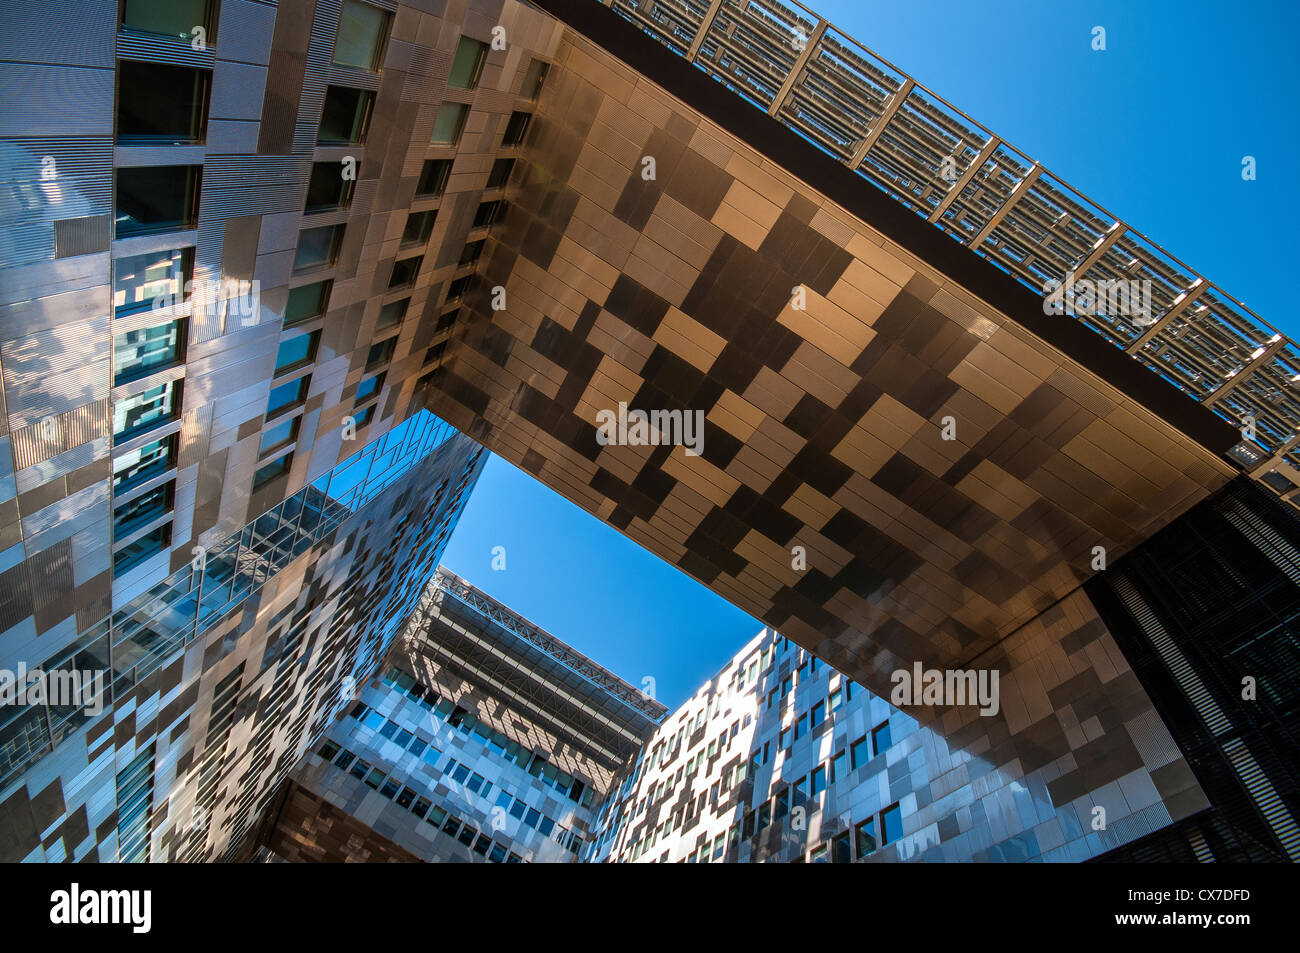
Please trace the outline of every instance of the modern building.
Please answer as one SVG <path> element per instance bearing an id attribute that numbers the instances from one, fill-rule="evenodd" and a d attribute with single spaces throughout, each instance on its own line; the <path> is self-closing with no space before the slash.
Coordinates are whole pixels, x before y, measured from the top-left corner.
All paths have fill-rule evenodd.
<path id="1" fill-rule="evenodd" d="M 611 793 L 616 771 L 639 750 L 667 709 L 447 570 L 439 569 L 402 637 L 373 678 L 286 783 L 261 839 L 275 858 L 298 861 L 573 862 L 585 855 L 594 838 L 594 811 Z"/>
<path id="2" fill-rule="evenodd" d="M 134 615 L 156 616 L 157 588 L 286 507 L 326 505 L 308 491 L 367 442 L 382 441 L 423 409 L 544 482 L 882 698 L 896 670 L 999 670 L 1003 700 L 997 716 L 909 709 L 920 728 L 987 770 L 980 789 L 1013 799 L 1024 775 L 1060 770 L 1049 795 L 1055 814 L 1110 797 L 1134 771 L 1150 776 L 1160 802 L 1107 802 L 1111 839 L 1085 837 L 1069 850 L 1092 857 L 1218 804 L 1207 770 L 1246 789 L 1258 832 L 1294 860 L 1296 803 L 1286 675 L 1262 671 L 1280 700 L 1267 711 L 1202 673 L 1218 708 L 1205 708 L 1162 639 L 1216 640 L 1223 633 L 1130 602 L 1163 563 L 1133 560 L 1134 588 L 1098 596 L 1113 569 L 1160 539 L 1220 532 L 1230 497 L 1256 514 L 1240 527 L 1275 610 L 1297 583 L 1284 545 L 1300 494 L 1300 350 L 1192 267 L 799 3 L 770 0 L 411 0 L 14 1 L 0 43 L 0 255 L 0 665 L 50 663 L 135 637 Z M 155 710 L 148 678 L 114 698 L 115 731 L 85 748 L 53 712 L 8 720 L 0 740 L 17 763 L 54 749 L 0 793 L 4 856 L 85 856 L 125 807 L 169 812 L 175 763 L 204 765 L 204 791 L 227 791 L 225 757 L 258 693 L 215 661 L 185 685 L 221 716 L 148 750 Z M 281 772 L 260 747 L 230 810 L 200 799 L 198 820 L 223 829 L 174 849 L 175 812 L 150 822 L 150 857 L 240 855 Z M 600 415 L 629 409 L 659 415 L 646 439 L 601 441 Z M 1188 705 L 1207 725 L 1195 753 L 1163 743 Z M 934 822 L 939 851 L 967 832 L 963 816 Z M 1223 586 L 1221 628 L 1254 590 Z M 395 541 L 389 533 L 337 555 L 369 560 Z M 361 591 L 346 601 L 349 625 L 375 625 Z M 422 504 L 393 487 L 394 505 L 426 506 L 441 479 L 425 475 Z M 325 728 L 313 713 L 283 757 Z M 178 640 L 142 634 L 141 658 Z M 697 449 L 672 437 L 699 416 Z M 273 622 L 264 598 L 243 633 Z M 1291 635 L 1256 620 L 1261 645 Z M 473 476 L 466 445 L 450 469 Z M 1001 825 L 987 850 L 1021 835 Z M 201 656 L 227 655 L 205 632 Z M 46 30 L 52 16 L 79 29 Z"/>

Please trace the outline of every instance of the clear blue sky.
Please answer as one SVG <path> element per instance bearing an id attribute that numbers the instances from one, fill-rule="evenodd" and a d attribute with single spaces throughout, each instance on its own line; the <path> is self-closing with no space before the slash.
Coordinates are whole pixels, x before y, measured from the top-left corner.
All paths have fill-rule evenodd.
<path id="1" fill-rule="evenodd" d="M 1300 186 L 1291 163 L 1300 152 L 1300 98 L 1295 49 L 1300 30 L 1300 2 L 1209 3 L 1192 0 L 930 0 L 920 3 L 823 0 L 806 4 L 1178 257 L 1289 335 L 1300 336 L 1300 321 L 1287 306 L 1294 267 L 1287 216 L 1300 206 Z M 523 473 L 494 457 L 488 464 L 444 556 L 445 565 L 636 685 L 646 675 L 656 678 L 656 696 L 671 708 L 687 698 L 762 625 Z M 1256 156 L 1259 179 L 1245 183 L 1240 174 L 1243 155 Z M 1107 51 L 1091 50 L 1091 30 L 1097 24 L 1107 29 Z M 491 548 L 506 547 L 506 571 L 491 570 Z"/>

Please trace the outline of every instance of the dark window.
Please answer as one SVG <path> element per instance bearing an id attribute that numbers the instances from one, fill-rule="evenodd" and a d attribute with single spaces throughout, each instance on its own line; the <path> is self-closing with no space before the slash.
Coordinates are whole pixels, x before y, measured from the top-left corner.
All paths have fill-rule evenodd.
<path id="1" fill-rule="evenodd" d="M 452 327 L 455 323 L 458 317 L 460 308 L 456 308 L 449 311 L 445 312 L 439 316 L 435 329 L 435 333 L 439 333 Z"/>
<path id="2" fill-rule="evenodd" d="M 417 278 L 422 263 L 423 255 L 395 261 L 388 288 L 391 289 L 413 285 Z"/>
<path id="3" fill-rule="evenodd" d="M 364 141 L 374 100 L 374 92 L 338 86 L 328 86 L 318 134 L 318 144 L 356 144 Z"/>
<path id="4" fill-rule="evenodd" d="M 452 161 L 447 159 L 425 160 L 415 193 L 419 196 L 439 196 L 444 193 L 446 186 Z"/>
<path id="5" fill-rule="evenodd" d="M 525 77 L 521 91 L 521 95 L 530 100 L 536 100 L 542 89 L 549 70 L 549 64 L 537 59 L 532 59 Z"/>
<path id="6" fill-rule="evenodd" d="M 207 32 L 206 45 L 211 46 L 215 40 L 211 28 L 211 0 L 123 0 L 120 7 L 121 15 L 121 25 L 125 30 L 168 36 L 191 38 L 195 26 L 202 26 Z"/>
<path id="7" fill-rule="evenodd" d="M 404 318 L 410 302 L 409 297 L 388 303 L 382 307 L 377 320 L 376 330 L 382 330 L 400 324 Z"/>
<path id="8" fill-rule="evenodd" d="M 503 137 L 503 146 L 513 146 L 522 143 L 527 132 L 532 117 L 531 113 L 517 111 L 512 113 L 507 123 Z"/>
<path id="9" fill-rule="evenodd" d="M 828 853 L 827 846 L 823 844 L 813 849 L 809 856 L 809 862 L 814 863 L 824 863 L 828 862 Z"/>
<path id="10" fill-rule="evenodd" d="M 850 748 L 851 760 L 853 769 L 859 768 L 869 761 L 871 756 L 870 742 L 868 738 L 864 736 L 853 743 Z"/>
<path id="11" fill-rule="evenodd" d="M 114 573 L 117 577 L 153 556 L 166 550 L 170 544 L 172 532 L 172 524 L 168 522 L 144 535 L 114 553 Z"/>
<path id="12" fill-rule="evenodd" d="M 462 134 L 468 112 L 468 106 L 464 104 L 445 100 L 439 107 L 430 140 L 431 144 L 446 145 L 454 145 L 458 143 Z"/>
<path id="13" fill-rule="evenodd" d="M 833 782 L 843 779 L 848 773 L 847 755 L 845 751 L 841 750 L 832 757 L 831 765 L 832 767 L 830 780 Z"/>
<path id="14" fill-rule="evenodd" d="M 176 439 L 174 434 L 146 444 L 113 460 L 113 493 L 118 494 L 140 485 L 162 474 L 174 466 Z"/>
<path id="15" fill-rule="evenodd" d="M 825 719 L 825 704 L 820 702 L 813 705 L 811 710 L 810 727 L 814 728 L 821 724 Z"/>
<path id="16" fill-rule="evenodd" d="M 267 414 L 268 418 L 290 407 L 300 403 L 305 399 L 310 380 L 310 374 L 271 389 L 268 401 Z"/>
<path id="17" fill-rule="evenodd" d="M 117 141 L 121 144 L 143 143 L 158 144 L 202 142 L 205 134 L 210 71 L 184 67 L 123 60 L 119 61 L 117 73 L 118 83 Z"/>
<path id="18" fill-rule="evenodd" d="M 162 167 L 133 167 L 116 169 L 115 225 L 117 238 L 192 227 L 194 223 L 202 166 L 166 166 Z"/>
<path id="19" fill-rule="evenodd" d="M 891 735 L 888 721 L 873 729 L 872 736 L 875 754 L 878 755 L 882 754 L 891 744 Z"/>
<path id="20" fill-rule="evenodd" d="M 874 816 L 858 824 L 855 829 L 856 848 L 858 857 L 863 857 L 875 851 L 877 847 L 875 821 Z"/>
<path id="21" fill-rule="evenodd" d="M 467 243 L 463 250 L 458 263 L 459 267 L 477 262 L 482 253 L 485 243 L 485 239 L 480 239 L 476 241 Z"/>
<path id="22" fill-rule="evenodd" d="M 462 297 L 471 288 L 476 275 L 470 274 L 456 279 L 449 283 L 446 302 L 449 303 Z"/>
<path id="23" fill-rule="evenodd" d="M 113 515 L 113 533 L 115 539 L 123 538 L 142 527 L 171 511 L 174 497 L 174 481 L 170 481 L 115 507 Z"/>
<path id="24" fill-rule="evenodd" d="M 901 820 L 901 809 L 897 803 L 881 811 L 881 845 L 889 844 L 903 837 L 903 828 Z"/>
<path id="25" fill-rule="evenodd" d="M 852 857 L 850 835 L 846 832 L 833 838 L 831 844 L 831 863 L 848 863 L 852 861 Z"/>
<path id="26" fill-rule="evenodd" d="M 756 827 L 756 831 L 762 831 L 769 825 L 771 817 L 771 802 L 764 802 L 758 809 L 757 814 Z"/>
<path id="27" fill-rule="evenodd" d="M 375 412 L 375 405 L 371 404 L 359 412 L 353 415 L 353 422 L 355 430 L 361 430 L 368 426 L 373 420 Z"/>
<path id="28" fill-rule="evenodd" d="M 812 771 L 810 778 L 810 796 L 815 797 L 825 790 L 826 784 L 826 770 L 824 766 L 819 766 Z"/>
<path id="29" fill-rule="evenodd" d="M 327 280 L 298 287 L 290 290 L 286 307 L 284 325 L 288 326 L 309 320 L 325 313 L 332 282 Z"/>
<path id="30" fill-rule="evenodd" d="M 181 405 L 181 382 L 168 381 L 113 403 L 115 441 L 122 442 L 175 418 L 179 413 Z"/>
<path id="31" fill-rule="evenodd" d="M 312 164 L 305 204 L 305 213 L 311 213 L 348 207 L 350 203 L 355 182 L 351 175 L 359 171 L 359 166 L 352 166 L 348 178 L 344 178 L 345 171 L 349 171 L 349 166 L 342 162 L 316 162 Z"/>
<path id="32" fill-rule="evenodd" d="M 409 213 L 407 219 L 401 240 L 401 245 L 423 244 L 427 241 L 433 229 L 437 216 L 437 209 L 421 212 Z"/>
<path id="33" fill-rule="evenodd" d="M 258 469 L 254 475 L 253 488 L 256 489 L 275 479 L 288 473 L 294 454 L 291 452 L 281 457 L 271 461 Z"/>
<path id="34" fill-rule="evenodd" d="M 371 377 L 363 379 L 358 386 L 355 401 L 358 404 L 362 403 L 379 393 L 386 375 L 382 373 Z"/>
<path id="35" fill-rule="evenodd" d="M 314 331 L 308 334 L 299 334 L 282 341 L 278 348 L 273 376 L 277 376 L 310 363 L 314 359 L 321 331 Z"/>
<path id="36" fill-rule="evenodd" d="M 508 182 L 516 160 L 509 158 L 495 160 L 488 179 L 486 187 L 490 189 L 504 187 Z"/>
<path id="37" fill-rule="evenodd" d="M 342 7 L 332 60 L 334 64 L 372 72 L 378 70 L 382 59 L 382 52 L 391 16 L 388 12 L 356 0 L 344 0 Z"/>
<path id="38" fill-rule="evenodd" d="M 367 355 L 365 367 L 369 368 L 389 361 L 394 353 L 396 338 L 394 337 L 372 345 Z"/>
<path id="39" fill-rule="evenodd" d="M 336 259 L 344 228 L 343 224 L 304 229 L 300 234 L 293 267 L 295 272 L 301 272 L 331 266 Z"/>
<path id="40" fill-rule="evenodd" d="M 113 339 L 114 386 L 144 377 L 182 362 L 184 358 L 187 320 L 182 319 L 115 335 Z"/>
<path id="41" fill-rule="evenodd" d="M 448 87 L 471 90 L 477 87 L 487 52 L 487 45 L 469 37 L 461 36 L 448 78 Z"/>
<path id="42" fill-rule="evenodd" d="M 426 367 L 441 358 L 446 349 L 447 342 L 443 341 L 435 345 L 428 350 L 422 363 L 422 367 Z"/>
<path id="43" fill-rule="evenodd" d="M 475 228 L 492 226 L 498 219 L 505 205 L 500 199 L 481 203 L 478 207 L 472 225 Z"/>
<path id="44" fill-rule="evenodd" d="M 773 820 L 780 820 L 789 812 L 789 789 L 785 788 L 778 793 L 774 799 Z"/>

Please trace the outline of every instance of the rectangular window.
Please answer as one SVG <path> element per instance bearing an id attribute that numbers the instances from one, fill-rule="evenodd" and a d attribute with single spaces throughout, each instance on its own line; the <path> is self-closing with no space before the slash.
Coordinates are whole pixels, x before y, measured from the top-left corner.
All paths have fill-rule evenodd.
<path id="1" fill-rule="evenodd" d="M 267 414 L 268 418 L 304 401 L 309 387 L 310 375 L 303 377 L 278 386 L 271 389 L 268 401 Z"/>
<path id="2" fill-rule="evenodd" d="M 314 162 L 311 168 L 304 210 L 307 214 L 345 208 L 350 204 L 355 181 L 354 177 L 345 178 L 344 174 L 347 168 L 343 162 Z M 356 171 L 360 167 L 355 167 L 352 171 Z"/>
<path id="3" fill-rule="evenodd" d="M 462 36 L 459 41 L 450 72 L 447 85 L 452 88 L 471 90 L 477 88 L 487 51 L 487 45 L 469 37 Z"/>
<path id="4" fill-rule="evenodd" d="M 117 70 L 118 83 L 116 137 L 118 144 L 178 144 L 202 142 L 205 135 L 210 71 L 186 67 L 121 60 Z"/>
<path id="5" fill-rule="evenodd" d="M 841 780 L 846 776 L 848 770 L 847 765 L 847 756 L 845 751 L 841 750 L 833 756 L 831 763 L 832 770 L 830 780 L 833 782 Z"/>
<path id="6" fill-rule="evenodd" d="M 456 279 L 449 283 L 448 288 L 446 302 L 444 303 L 449 303 L 460 298 L 469 291 L 473 284 L 475 275 L 469 274 Z"/>
<path id="7" fill-rule="evenodd" d="M 410 302 L 409 297 L 388 303 L 383 306 L 379 314 L 375 330 L 382 330 L 400 324 L 404 318 Z"/>
<path id="8" fill-rule="evenodd" d="M 371 377 L 363 379 L 358 385 L 355 401 L 356 404 L 360 404 L 378 394 L 383 384 L 385 374 L 382 373 Z"/>
<path id="9" fill-rule="evenodd" d="M 505 202 L 501 200 L 494 200 L 481 203 L 478 207 L 471 228 L 489 227 L 497 221 L 505 206 Z"/>
<path id="10" fill-rule="evenodd" d="M 812 771 L 810 778 L 810 796 L 815 798 L 826 788 L 826 770 L 824 766 L 819 766 Z"/>
<path id="11" fill-rule="evenodd" d="M 807 734 L 808 716 L 805 714 L 798 717 L 795 724 L 794 737 L 795 741 Z"/>
<path id="12" fill-rule="evenodd" d="M 115 236 L 119 238 L 194 227 L 202 166 L 132 167 L 115 169 Z"/>
<path id="13" fill-rule="evenodd" d="M 841 707 L 843 700 L 843 693 L 839 688 L 830 693 L 828 704 L 828 712 L 833 713 Z"/>
<path id="14" fill-rule="evenodd" d="M 851 760 L 853 769 L 860 768 L 870 760 L 871 755 L 870 742 L 868 737 L 864 736 L 853 743 L 850 748 Z"/>
<path id="15" fill-rule="evenodd" d="M 113 298 L 114 314 L 119 316 L 153 308 L 160 309 L 182 303 L 188 299 L 192 273 L 193 249 L 175 249 L 115 259 L 114 266 Z"/>
<path id="16" fill-rule="evenodd" d="M 417 185 L 416 196 L 432 197 L 440 196 L 444 193 L 452 164 L 452 160 L 445 159 L 425 160 Z"/>
<path id="17" fill-rule="evenodd" d="M 477 262 L 482 253 L 485 243 L 485 239 L 480 239 L 466 244 L 462 252 L 458 263 L 458 267 L 468 265 Z"/>
<path id="18" fill-rule="evenodd" d="M 173 419 L 179 414 L 181 403 L 181 382 L 168 381 L 113 403 L 115 442 L 122 442 Z"/>
<path id="19" fill-rule="evenodd" d="M 884 722 L 873 730 L 872 735 L 874 750 L 877 756 L 883 753 L 891 744 L 891 736 L 889 722 Z"/>
<path id="20" fill-rule="evenodd" d="M 359 144 L 364 141 L 374 101 L 375 92 L 339 86 L 328 86 L 326 94 L 318 134 L 317 145 Z"/>
<path id="21" fill-rule="evenodd" d="M 401 287 L 406 287 L 414 284 L 417 278 L 422 263 L 423 255 L 400 260 L 395 262 L 390 277 L 389 290 Z"/>
<path id="22" fill-rule="evenodd" d="M 290 452 L 261 466 L 255 473 L 252 488 L 257 489 L 269 482 L 288 473 L 294 454 Z"/>
<path id="23" fill-rule="evenodd" d="M 522 86 L 521 95 L 530 100 L 536 100 L 542 90 L 550 65 L 543 61 L 534 58 L 531 61 Z"/>
<path id="24" fill-rule="evenodd" d="M 465 123 L 469 107 L 464 104 L 451 101 L 444 101 L 439 107 L 430 141 L 431 144 L 446 145 L 455 145 L 459 142 Z"/>
<path id="25" fill-rule="evenodd" d="M 336 258 L 344 229 L 342 224 L 304 229 L 300 234 L 293 267 L 296 273 L 333 265 Z"/>
<path id="26" fill-rule="evenodd" d="M 373 6 L 353 0 L 343 0 L 342 8 L 332 60 L 335 65 L 350 67 L 370 72 L 378 71 L 382 59 L 383 45 L 388 32 L 390 14 Z"/>
<path id="27" fill-rule="evenodd" d="M 327 309 L 327 305 L 332 282 L 325 280 L 291 289 L 288 296 L 284 321 L 286 327 L 323 315 Z"/>
<path id="28" fill-rule="evenodd" d="M 756 831 L 762 832 L 769 824 L 771 817 L 771 802 L 764 802 L 759 808 L 757 814 Z"/>
<path id="29" fill-rule="evenodd" d="M 901 809 L 897 803 L 882 810 L 880 815 L 881 825 L 881 845 L 883 846 L 898 840 L 903 836 L 903 828 L 901 820 Z"/>
<path id="30" fill-rule="evenodd" d="M 426 211 L 408 214 L 401 240 L 403 246 L 419 244 L 423 244 L 428 241 L 437 218 L 437 210 Z"/>
<path id="31" fill-rule="evenodd" d="M 395 348 L 396 338 L 390 338 L 371 346 L 367 355 L 366 364 L 367 368 L 380 364 L 385 363 L 391 359 Z"/>
<path id="32" fill-rule="evenodd" d="M 852 861 L 852 857 L 850 837 L 849 833 L 845 832 L 834 837 L 831 843 L 831 863 L 848 863 Z"/>
<path id="33" fill-rule="evenodd" d="M 821 702 L 817 702 L 811 709 L 811 714 L 810 727 L 814 728 L 821 724 L 825 719 L 825 704 Z"/>
<path id="34" fill-rule="evenodd" d="M 368 426 L 373 420 L 375 412 L 375 405 L 371 404 L 359 412 L 353 415 L 354 426 L 357 431 L 361 430 Z"/>
<path id="35" fill-rule="evenodd" d="M 809 862 L 814 863 L 824 863 L 828 862 L 828 853 L 827 846 L 823 844 L 813 849 L 809 857 Z"/>
<path id="36" fill-rule="evenodd" d="M 123 493 L 160 475 L 174 466 L 176 441 L 175 434 L 148 443 L 113 460 L 113 494 Z"/>
<path id="37" fill-rule="evenodd" d="M 118 854 L 118 861 L 125 863 L 145 863 L 150 859 L 154 781 L 154 748 L 151 744 L 116 775 Z"/>
<path id="38" fill-rule="evenodd" d="M 526 135 L 532 116 L 529 112 L 516 111 L 511 114 L 504 131 L 502 145 L 506 147 L 518 145 L 522 143 Z"/>
<path id="39" fill-rule="evenodd" d="M 780 820 L 789 813 L 789 787 L 783 789 L 776 795 L 774 799 L 773 820 Z"/>
<path id="40" fill-rule="evenodd" d="M 113 555 L 115 576 L 119 576 L 153 556 L 166 551 L 170 544 L 173 525 L 169 522 L 143 535 L 117 551 Z"/>
<path id="41" fill-rule="evenodd" d="M 216 39 L 210 35 L 210 0 L 124 0 L 120 7 L 122 28 L 134 32 L 139 32 L 190 39 L 196 25 L 204 26 L 209 31 L 208 44 Z"/>
<path id="42" fill-rule="evenodd" d="M 293 417 L 278 424 L 263 432 L 258 451 L 259 457 L 270 451 L 288 444 L 295 440 L 300 417 Z"/>
<path id="43" fill-rule="evenodd" d="M 298 334 L 282 341 L 278 348 L 273 376 L 278 376 L 311 363 L 314 359 L 321 333 L 318 329 L 307 334 Z"/>
<path id="44" fill-rule="evenodd" d="M 439 315 L 435 328 L 435 333 L 440 333 L 449 329 L 454 325 L 458 317 L 460 308 L 456 308 Z"/>
<path id="45" fill-rule="evenodd" d="M 181 319 L 116 335 L 113 339 L 114 386 L 142 378 L 183 361 L 187 320 Z"/>
<path id="46" fill-rule="evenodd" d="M 173 504 L 174 490 L 175 484 L 173 480 L 166 483 L 115 507 L 113 517 L 113 531 L 114 539 L 125 538 L 138 529 L 152 522 L 171 511 Z"/>
<path id="47" fill-rule="evenodd" d="M 486 185 L 487 189 L 506 187 L 515 163 L 514 158 L 495 159 Z"/>

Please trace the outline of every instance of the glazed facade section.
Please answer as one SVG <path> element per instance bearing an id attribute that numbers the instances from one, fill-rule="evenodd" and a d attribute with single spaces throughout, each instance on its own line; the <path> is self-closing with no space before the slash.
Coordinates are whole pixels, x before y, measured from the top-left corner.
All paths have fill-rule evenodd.
<path id="1" fill-rule="evenodd" d="M 141 604 L 115 620 L 111 633 L 82 649 L 84 656 L 115 665 L 103 715 L 92 717 L 47 706 L 5 708 L 3 756 L 6 776 L 0 801 L 1 846 L 6 860 L 236 860 L 251 851 L 258 821 L 284 778 L 348 699 L 340 686 L 365 680 L 375 671 L 419 597 L 484 463 L 484 451 L 440 421 L 420 413 L 214 548 L 201 570 L 189 565 L 151 590 Z"/>
<path id="2" fill-rule="evenodd" d="M 438 571 L 400 643 L 393 648 L 379 675 L 367 684 L 293 775 L 264 844 L 278 857 L 298 861 L 401 859 L 444 862 L 574 862 L 586 853 L 592 837 L 594 809 L 609 792 L 614 770 L 648 736 L 665 710 L 629 685 L 445 570 Z"/>

